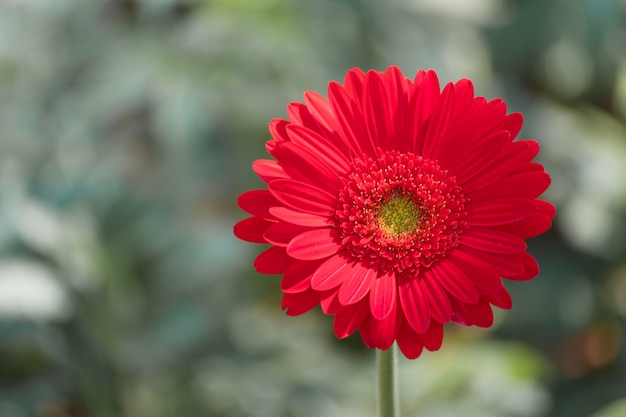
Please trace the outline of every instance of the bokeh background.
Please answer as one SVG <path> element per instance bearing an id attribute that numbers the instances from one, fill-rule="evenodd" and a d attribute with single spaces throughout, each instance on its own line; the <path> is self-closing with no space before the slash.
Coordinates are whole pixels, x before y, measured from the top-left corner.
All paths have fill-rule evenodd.
<path id="1" fill-rule="evenodd" d="M 339 79 L 351 66 L 380 69 L 396 63 L 410 76 L 420 68 L 436 68 L 443 82 L 471 77 L 480 96 L 505 98 L 511 111 L 523 111 L 526 121 L 522 136 L 539 139 L 543 148 L 540 158 L 554 179 L 546 198 L 556 204 L 558 213 L 553 230 L 529 243 L 543 270 L 535 281 L 507 284 L 516 305 L 511 312 L 497 312 L 493 329 L 448 328 L 442 350 L 413 361 L 399 361 L 403 415 L 419 417 L 626 417 L 626 353 L 624 326 L 626 318 L 626 2 L 620 0 L 1 0 L 0 5 L 0 417 L 159 417 L 163 416 L 280 417 L 374 416 L 374 352 L 363 347 L 357 336 L 340 342 L 332 335 L 332 319 L 316 311 L 291 319 L 280 311 L 279 277 L 257 275 L 250 264 L 261 248 L 234 239 L 231 225 L 246 216 L 234 206 L 238 193 L 263 186 L 250 169 L 252 160 L 263 157 L 269 119 L 285 116 L 285 106 L 310 88 L 324 93 L 328 80 Z"/>

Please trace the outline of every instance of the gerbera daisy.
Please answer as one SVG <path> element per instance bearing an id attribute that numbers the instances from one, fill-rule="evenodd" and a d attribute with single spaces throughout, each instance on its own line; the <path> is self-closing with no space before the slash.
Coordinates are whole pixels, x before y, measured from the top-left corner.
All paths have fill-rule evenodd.
<path id="1" fill-rule="evenodd" d="M 483 97 L 475 97 L 472 82 L 466 79 L 447 84 L 442 92 L 435 72 L 420 70 L 412 81 L 393 65 L 385 72 L 350 70 L 342 83 L 330 82 L 327 99 L 312 90 L 304 93 L 304 103 L 293 102 L 287 108 L 288 120 L 276 119 L 268 125 L 273 139 L 266 143 L 267 152 L 274 158 L 254 161 L 253 168 L 269 189 L 247 191 L 239 197 L 238 206 L 253 216 L 235 224 L 235 235 L 246 241 L 273 245 L 256 258 L 254 266 L 262 274 L 282 274 L 283 307 L 289 315 L 299 315 L 320 304 L 323 313 L 334 316 L 334 333 L 342 339 L 358 330 L 365 345 L 387 350 L 395 341 L 407 358 L 417 358 L 424 348 L 435 351 L 442 345 L 443 325 L 452 321 L 469 326 L 490 327 L 494 321 L 491 305 L 509 310 L 513 303 L 501 279 L 529 280 L 540 272 L 524 240 L 549 230 L 555 211 L 551 204 L 536 198 L 548 188 L 551 180 L 541 164 L 532 161 L 540 149 L 534 140 L 514 140 L 523 125 L 520 113 L 506 114 L 506 104 L 500 99 L 488 101 Z"/>

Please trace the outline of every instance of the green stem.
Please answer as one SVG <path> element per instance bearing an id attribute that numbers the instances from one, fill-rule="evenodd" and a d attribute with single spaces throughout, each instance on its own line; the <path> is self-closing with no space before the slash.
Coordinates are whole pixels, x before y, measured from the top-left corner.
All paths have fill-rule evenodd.
<path id="1" fill-rule="evenodd" d="M 396 349 L 395 344 L 386 350 L 377 350 L 378 378 L 378 405 L 379 417 L 399 417 L 398 395 L 396 369 L 397 365 L 396 360 Z"/>

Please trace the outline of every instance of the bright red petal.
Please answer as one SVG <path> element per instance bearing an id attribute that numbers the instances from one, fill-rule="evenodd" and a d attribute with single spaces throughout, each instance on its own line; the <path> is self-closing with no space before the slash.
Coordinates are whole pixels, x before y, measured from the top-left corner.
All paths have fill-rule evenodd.
<path id="1" fill-rule="evenodd" d="M 292 239 L 287 247 L 287 253 L 294 258 L 302 260 L 315 260 L 329 257 L 339 252 L 343 247 L 339 240 L 339 233 L 336 229 L 326 228 L 324 229 L 318 229 L 302 233 Z"/>

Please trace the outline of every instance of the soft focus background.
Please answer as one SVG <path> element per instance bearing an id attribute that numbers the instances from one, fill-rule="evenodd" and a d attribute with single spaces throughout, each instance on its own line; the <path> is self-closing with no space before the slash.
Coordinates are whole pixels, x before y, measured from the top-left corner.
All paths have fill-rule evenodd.
<path id="1" fill-rule="evenodd" d="M 363 347 L 358 337 L 338 342 L 332 334 L 332 319 L 317 312 L 289 319 L 280 311 L 279 277 L 256 275 L 251 264 L 260 247 L 235 240 L 231 225 L 246 216 L 234 206 L 238 193 L 263 185 L 250 170 L 252 160 L 263 157 L 269 119 L 285 116 L 284 107 L 308 89 L 325 92 L 326 84 L 354 66 L 380 69 L 396 63 L 411 77 L 419 68 L 435 68 L 444 82 L 470 77 L 480 95 L 505 98 L 511 111 L 522 111 L 527 117 L 523 135 L 542 142 L 541 160 L 554 179 L 546 198 L 558 205 L 554 229 L 529 243 L 543 270 L 538 279 L 524 283 L 507 283 L 516 303 L 512 312 L 498 312 L 493 330 L 448 327 L 442 351 L 399 363 L 404 417 L 626 417 L 626 412 L 626 352 L 626 1 L 610 0 L 111 0 L 0 0 L 0 417 L 143 417 L 188 416 L 231 417 L 368 417 L 374 415 L 374 352 Z"/>

